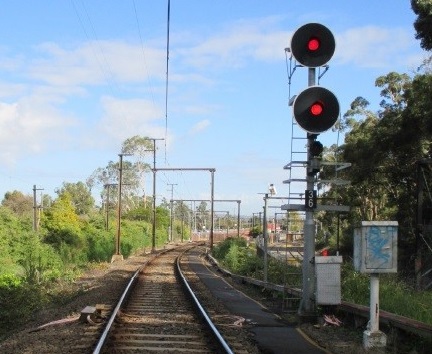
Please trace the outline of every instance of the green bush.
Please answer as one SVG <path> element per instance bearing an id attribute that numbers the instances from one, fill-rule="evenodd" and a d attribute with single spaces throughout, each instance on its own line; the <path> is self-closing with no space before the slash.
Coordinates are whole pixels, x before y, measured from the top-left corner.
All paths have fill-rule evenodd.
<path id="1" fill-rule="evenodd" d="M 399 279 L 397 274 L 380 274 L 379 283 L 380 309 L 403 316 L 415 319 L 432 325 L 432 293 L 429 291 L 417 292 L 409 286 L 403 280 Z M 368 306 L 370 299 L 370 275 L 356 272 L 351 264 L 344 264 L 342 268 L 341 281 L 342 279 L 342 296 L 345 301 L 351 302 Z"/>
<path id="2" fill-rule="evenodd" d="M 228 238 L 213 248 L 213 256 L 231 271 L 240 275 L 252 277 L 259 279 L 263 279 L 264 275 L 264 263 L 262 258 L 258 256 L 254 245 L 248 246 L 244 239 L 234 238 Z M 269 258 L 268 261 L 268 281 L 278 284 L 289 284 L 295 286 L 301 285 L 301 270 L 299 267 L 288 265 L 284 262 Z"/>
<path id="3" fill-rule="evenodd" d="M 398 274 L 380 274 L 380 308 L 386 311 L 421 321 L 432 325 L 432 293 L 429 291 L 417 292 L 402 280 L 398 278 Z M 253 277 L 257 279 L 263 279 L 263 260 L 257 256 L 254 247 L 247 247 L 245 240 L 235 238 L 229 238 L 214 247 L 213 252 L 214 257 L 226 268 L 236 274 Z M 370 275 L 354 271 L 352 263 L 343 263 L 341 273 L 341 287 L 343 300 L 354 303 L 368 306 L 370 299 Z M 301 287 L 302 279 L 301 268 L 287 264 L 269 257 L 268 262 L 268 281 L 277 284 L 284 284 L 295 287 Z"/>
<path id="4" fill-rule="evenodd" d="M 248 247 L 245 239 L 230 237 L 225 240 L 213 248 L 213 256 L 232 272 L 241 275 L 254 277 L 258 277 L 263 268 L 263 263 L 261 259 L 257 257 L 255 247 Z"/>
<path id="5" fill-rule="evenodd" d="M 34 312 L 42 307 L 46 301 L 43 291 L 41 287 L 22 283 L 11 282 L 6 286 L 0 285 L 0 303 L 2 304 L 2 308 L 0 312 L 0 333 L 6 333 L 10 330 L 30 319 Z"/>
<path id="6" fill-rule="evenodd" d="M 213 252 L 214 256 L 218 259 L 224 259 L 229 252 L 231 247 L 234 245 L 236 245 L 240 247 L 246 247 L 247 245 L 246 241 L 242 238 L 239 238 L 229 237 L 222 242 L 218 244 L 213 248 Z"/>
<path id="7" fill-rule="evenodd" d="M 22 278 L 21 278 L 14 274 L 0 274 L 0 288 L 4 288 L 7 289 L 17 287 L 21 285 L 22 283 Z"/>

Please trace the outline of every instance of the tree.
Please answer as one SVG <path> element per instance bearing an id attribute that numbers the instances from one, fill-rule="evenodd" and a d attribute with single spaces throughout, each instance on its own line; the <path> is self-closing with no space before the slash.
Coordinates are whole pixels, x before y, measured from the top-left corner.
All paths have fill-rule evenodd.
<path id="1" fill-rule="evenodd" d="M 406 74 L 390 73 L 376 79 L 376 86 L 381 88 L 381 109 L 376 112 L 369 111 L 369 101 L 359 97 L 355 99 L 338 128 L 347 131 L 344 144 L 334 151 L 339 161 L 352 162 L 351 168 L 341 171 L 340 177 L 351 181 L 351 185 L 345 188 L 330 185 L 322 197 L 341 200 L 341 204 L 351 206 L 351 211 L 348 217 L 349 222 L 340 223 L 350 228 L 345 229 L 344 237 L 345 247 L 352 241 L 352 229 L 362 220 L 397 220 L 399 224 L 399 260 L 402 271 L 412 272 L 415 251 L 416 215 L 417 164 L 419 160 L 432 158 L 432 123 L 430 119 L 432 112 L 432 76 L 425 66 L 425 73 L 416 75 L 412 78 Z M 337 220 L 328 213 L 320 213 L 320 220 L 328 225 L 329 231 Z M 351 245 L 345 249 L 353 250 Z"/>
<path id="2" fill-rule="evenodd" d="M 432 50 L 432 29 L 430 25 L 432 21 L 432 0 L 411 0 L 411 5 L 412 9 L 417 16 L 417 18 L 414 23 L 414 27 L 417 32 L 415 38 L 421 40 L 420 45 L 423 49 L 428 50 Z"/>
<path id="3" fill-rule="evenodd" d="M 20 245 L 17 246 L 18 252 L 18 257 L 17 262 L 23 268 L 26 281 L 31 284 L 39 283 L 46 278 L 46 273 L 57 270 L 58 271 L 61 266 L 61 262 L 58 256 L 50 245 L 41 242 L 40 235 L 33 231 L 31 232 L 24 232 L 20 239 Z"/>
<path id="4" fill-rule="evenodd" d="M 42 225 L 45 230 L 46 228 L 46 233 L 44 241 L 52 245 L 59 250 L 62 244 L 73 247 L 78 248 L 83 245 L 83 241 L 81 233 L 80 222 L 70 195 L 66 190 L 64 193 L 59 194 L 58 198 L 54 201 L 52 206 L 48 210 L 44 212 L 42 219 Z"/>
<path id="5" fill-rule="evenodd" d="M 201 231 L 202 230 L 204 230 L 209 227 L 210 223 L 210 212 L 207 208 L 207 204 L 205 201 L 201 201 L 198 207 L 196 207 L 196 217 L 197 229 Z"/>
<path id="6" fill-rule="evenodd" d="M 122 159 L 122 199 L 122 205 L 125 210 L 130 210 L 134 208 L 141 197 L 145 197 L 145 181 L 144 176 L 151 168 L 149 163 L 144 162 L 145 158 L 153 152 L 153 145 L 152 140 L 146 137 L 135 136 L 125 140 L 122 145 L 121 150 L 121 154 L 131 154 L 127 159 Z M 119 180 L 119 176 L 120 162 L 109 161 L 107 166 L 102 168 L 97 168 L 87 180 L 86 182 L 91 191 L 96 186 L 104 187 L 110 185 L 118 184 Z M 101 197 L 105 201 L 108 191 L 110 191 L 109 199 L 114 203 L 117 203 L 118 196 L 116 188 L 102 188 Z"/>
<path id="7" fill-rule="evenodd" d="M 33 198 L 29 195 L 25 195 L 21 192 L 14 190 L 16 191 L 5 193 L 4 199 L 3 199 L 1 204 L 14 212 L 18 216 L 22 217 L 23 216 L 31 216 L 33 209 Z"/>
<path id="8" fill-rule="evenodd" d="M 55 191 L 59 196 L 67 192 L 70 195 L 71 201 L 75 209 L 76 214 L 81 215 L 89 214 L 95 206 L 95 201 L 91 194 L 90 189 L 83 182 L 71 183 L 63 182 L 62 187 L 58 190 Z"/>

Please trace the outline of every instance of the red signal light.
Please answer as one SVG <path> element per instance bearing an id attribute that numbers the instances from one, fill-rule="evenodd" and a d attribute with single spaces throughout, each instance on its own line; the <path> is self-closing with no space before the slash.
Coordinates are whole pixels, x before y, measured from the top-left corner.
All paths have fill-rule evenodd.
<path id="1" fill-rule="evenodd" d="M 331 128 L 336 122 L 340 112 L 339 103 L 335 95 L 330 91 L 320 86 L 310 86 L 297 95 L 293 103 L 293 111 L 295 120 L 301 128 L 312 134 L 319 134 Z"/>
<path id="2" fill-rule="evenodd" d="M 328 28 L 321 24 L 315 23 L 309 23 L 296 30 L 292 37 L 290 49 L 293 57 L 298 63 L 306 67 L 315 68 L 325 65 L 333 56 L 335 49 L 335 40 L 333 34 Z"/>
<path id="3" fill-rule="evenodd" d="M 320 102 L 316 102 L 312 104 L 310 108 L 310 111 L 313 116 L 318 116 L 322 114 L 324 108 L 322 103 Z"/>
<path id="4" fill-rule="evenodd" d="M 313 52 L 318 50 L 320 47 L 320 42 L 318 38 L 314 37 L 310 38 L 307 44 L 308 50 Z"/>

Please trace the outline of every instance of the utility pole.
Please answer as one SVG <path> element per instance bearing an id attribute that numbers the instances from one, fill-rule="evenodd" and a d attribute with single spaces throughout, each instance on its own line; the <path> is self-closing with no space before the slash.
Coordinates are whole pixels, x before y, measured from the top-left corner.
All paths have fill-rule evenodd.
<path id="1" fill-rule="evenodd" d="M 115 186 L 119 185 L 118 184 L 112 183 L 107 183 L 109 184 L 104 184 L 104 188 L 107 189 L 106 204 L 106 229 L 107 232 L 109 228 L 109 203 L 110 191 L 110 187 Z"/>
<path id="2" fill-rule="evenodd" d="M 171 186 L 171 192 L 170 209 L 170 237 L 169 241 L 172 242 L 173 240 L 173 203 L 173 196 L 174 186 L 178 185 L 172 183 L 167 185 Z"/>
<path id="3" fill-rule="evenodd" d="M 36 195 L 37 191 L 44 190 L 44 189 L 38 188 L 37 189 L 35 184 L 33 187 L 33 230 L 37 232 L 38 230 L 38 219 L 37 210 L 38 208 L 37 203 L 37 199 Z"/>
<path id="4" fill-rule="evenodd" d="M 155 138 L 150 138 L 147 140 L 152 140 L 153 142 L 153 170 L 152 168 L 153 176 L 153 200 L 152 209 L 153 213 L 152 228 L 152 247 L 151 252 L 154 253 L 156 249 L 156 170 L 156 141 L 159 140 L 165 140 L 162 138 L 157 139 Z"/>
<path id="5" fill-rule="evenodd" d="M 124 258 L 123 257 L 120 252 L 121 251 L 120 247 L 121 231 L 121 215 L 122 193 L 122 184 L 123 160 L 123 156 L 129 156 L 132 154 L 122 153 L 121 153 L 117 156 L 119 156 L 119 172 L 118 193 L 118 197 L 117 220 L 117 231 L 116 235 L 115 254 L 112 259 L 112 261 L 118 260 L 122 260 Z"/>
<path id="6" fill-rule="evenodd" d="M 269 184 L 269 193 L 264 193 L 264 197 L 263 218 L 263 235 L 264 257 L 264 282 L 268 282 L 268 239 L 267 218 L 267 201 L 269 198 L 269 194 L 272 196 L 276 194 L 276 190 L 273 184 Z"/>

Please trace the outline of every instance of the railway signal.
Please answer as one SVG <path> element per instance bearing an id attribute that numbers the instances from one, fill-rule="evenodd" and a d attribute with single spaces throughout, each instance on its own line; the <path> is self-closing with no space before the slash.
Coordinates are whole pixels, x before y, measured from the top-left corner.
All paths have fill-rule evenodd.
<path id="1" fill-rule="evenodd" d="M 309 23 L 299 28 L 294 34 L 291 41 L 291 52 L 297 62 L 307 67 L 319 67 L 325 65 L 330 60 L 334 53 L 335 49 L 335 40 L 331 31 L 323 25 L 318 23 Z"/>
<path id="2" fill-rule="evenodd" d="M 315 188 L 315 176 L 320 170 L 323 147 L 321 143 L 316 140 L 319 134 L 328 130 L 335 124 L 339 116 L 340 107 L 337 97 L 329 90 L 316 84 L 316 68 L 325 66 L 332 57 L 335 51 L 335 40 L 331 31 L 322 24 L 314 23 L 309 23 L 296 30 L 292 37 L 290 50 L 298 65 L 308 68 L 308 87 L 296 96 L 293 103 L 293 112 L 294 118 L 298 125 L 307 132 L 308 144 L 306 178 L 305 203 L 303 208 L 305 212 L 304 231 L 304 247 L 302 270 L 302 299 L 299 314 L 306 317 L 315 315 L 316 305 L 314 301 L 315 293 L 315 271 L 314 267 L 315 259 L 315 245 L 314 212 L 317 208 L 317 192 Z"/>
<path id="3" fill-rule="evenodd" d="M 295 119 L 301 128 L 310 133 L 314 134 L 318 134 L 328 130 L 335 124 L 339 115 L 339 103 L 335 95 L 327 89 L 319 86 L 311 86 L 301 92 L 295 99 L 293 106 Z"/>
<path id="4" fill-rule="evenodd" d="M 309 23 L 296 30 L 291 40 L 291 52 L 296 61 L 302 65 L 309 68 L 313 71 L 313 80 L 309 82 L 309 87 L 301 92 L 295 99 L 293 105 L 294 117 L 301 128 L 312 134 L 318 134 L 328 130 L 335 124 L 339 115 L 339 103 L 335 95 L 329 90 L 319 86 L 315 86 L 315 68 L 325 65 L 333 56 L 335 49 L 335 40 L 331 31 L 323 25 L 318 23 Z"/>

